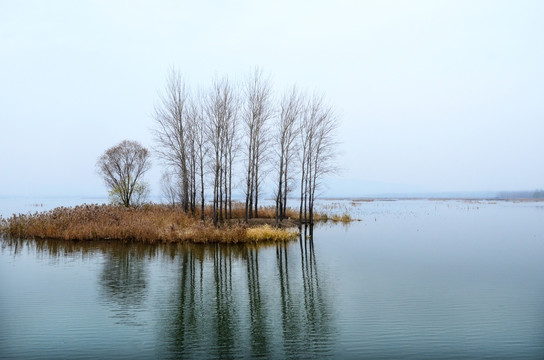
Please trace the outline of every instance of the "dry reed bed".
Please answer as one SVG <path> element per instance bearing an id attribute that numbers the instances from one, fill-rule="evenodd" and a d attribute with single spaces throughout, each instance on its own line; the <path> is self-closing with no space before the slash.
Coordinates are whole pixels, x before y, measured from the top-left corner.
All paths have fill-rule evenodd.
<path id="1" fill-rule="evenodd" d="M 267 224 L 254 227 L 249 227 L 242 223 L 243 213 L 237 204 L 233 211 L 233 217 L 238 220 L 227 222 L 219 228 L 214 227 L 210 220 L 200 221 L 200 214 L 188 215 L 177 209 L 170 206 L 153 204 L 135 208 L 129 208 L 107 205 L 83 205 L 72 208 L 60 207 L 49 211 L 31 214 L 18 214 L 6 219 L 0 219 L 0 233 L 15 238 L 29 238 L 79 240 L 105 240 L 138 241 L 150 243 L 161 242 L 230 243 L 247 243 L 263 241 L 288 241 L 297 238 L 298 231 L 291 229 L 278 229 Z M 272 218 L 275 213 L 268 208 L 261 208 L 258 216 Z M 208 220 L 210 210 L 206 209 L 205 214 Z"/>

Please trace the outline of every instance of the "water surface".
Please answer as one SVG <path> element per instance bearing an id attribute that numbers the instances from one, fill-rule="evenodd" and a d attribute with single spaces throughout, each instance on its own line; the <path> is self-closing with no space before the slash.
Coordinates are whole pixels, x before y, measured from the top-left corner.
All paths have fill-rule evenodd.
<path id="1" fill-rule="evenodd" d="M 544 349 L 544 203 L 436 201 L 375 201 L 360 203 L 343 202 L 321 204 L 340 212 L 349 209 L 364 221 L 349 225 L 327 225 L 314 228 L 313 240 L 302 239 L 288 244 L 261 246 L 235 246 L 143 245 L 3 239 L 0 254 L 0 358 L 280 358 L 542 358 Z"/>

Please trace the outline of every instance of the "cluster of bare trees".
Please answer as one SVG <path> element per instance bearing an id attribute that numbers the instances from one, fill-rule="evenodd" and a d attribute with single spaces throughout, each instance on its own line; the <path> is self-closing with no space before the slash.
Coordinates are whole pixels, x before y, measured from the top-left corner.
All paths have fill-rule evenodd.
<path id="1" fill-rule="evenodd" d="M 300 221 L 313 223 L 313 208 L 317 190 L 324 175 L 334 170 L 337 120 L 331 107 L 319 96 L 307 97 L 295 88 L 287 92 L 276 105 L 270 80 L 264 77 L 261 69 L 256 69 L 240 84 L 235 84 L 226 77 L 216 78 L 208 89 L 190 93 L 180 73 L 172 69 L 167 78 L 167 84 L 154 113 L 155 127 L 156 152 L 168 168 L 162 179 L 163 192 L 172 204 L 179 204 L 187 212 L 195 212 L 199 200 L 202 219 L 206 197 L 212 198 L 213 220 L 215 224 L 232 217 L 232 189 L 240 185 L 245 194 L 245 220 L 258 217 L 258 206 L 265 178 L 273 183 L 277 223 L 286 218 L 288 196 L 298 185 L 296 179 L 300 180 Z"/>

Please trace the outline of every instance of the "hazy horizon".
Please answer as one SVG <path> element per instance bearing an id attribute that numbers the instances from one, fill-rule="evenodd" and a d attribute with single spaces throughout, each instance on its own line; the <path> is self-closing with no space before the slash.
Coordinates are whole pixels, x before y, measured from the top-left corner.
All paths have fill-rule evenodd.
<path id="1" fill-rule="evenodd" d="M 379 1 L 304 2 L 300 1 L 252 2 L 174 2 L 166 1 L 130 3 L 103 1 L 0 2 L 0 79 L 0 196 L 107 196 L 107 191 L 95 168 L 96 159 L 107 149 L 125 139 L 135 140 L 152 149 L 153 108 L 170 67 L 175 65 L 193 88 L 209 85 L 213 77 L 227 75 L 235 81 L 242 78 L 258 65 L 271 77 L 277 97 L 294 84 L 305 91 L 323 93 L 341 118 L 338 165 L 343 171 L 327 179 L 321 195 L 365 196 L 382 193 L 421 193 L 531 191 L 544 188 L 544 168 L 541 164 L 544 151 L 544 104 L 541 98 L 544 91 L 544 21 L 544 3 L 537 1 L 413 1 L 400 3 Z M 152 170 L 146 176 L 154 195 L 160 195 L 161 162 L 154 158 Z"/>

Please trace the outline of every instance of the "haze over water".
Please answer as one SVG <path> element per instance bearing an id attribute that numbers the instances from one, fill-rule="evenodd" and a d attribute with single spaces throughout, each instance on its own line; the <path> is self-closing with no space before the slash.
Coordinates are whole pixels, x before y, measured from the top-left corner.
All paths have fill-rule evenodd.
<path id="1" fill-rule="evenodd" d="M 363 220 L 347 226 L 329 224 L 314 228 L 314 241 L 297 241 L 289 244 L 252 247 L 225 246 L 141 245 L 44 241 L 2 240 L 0 268 L 0 353 L 3 358 L 122 358 L 177 357 L 202 358 L 231 357 L 304 358 L 326 357 L 337 358 L 541 358 L 544 353 L 544 324 L 542 314 L 544 303 L 544 232 L 542 225 L 544 207 L 542 202 L 419 201 L 325 202 L 321 205 L 341 213 L 348 209 Z"/>
<path id="2" fill-rule="evenodd" d="M 280 109 L 277 100 L 294 85 L 305 94 L 323 94 L 341 123 L 338 132 L 338 157 L 329 165 L 342 171 L 321 179 L 320 197 L 396 197 L 403 195 L 491 198 L 498 192 L 525 196 L 543 188 L 544 80 L 544 1 L 534 0 L 517 1 L 455 0 L 390 2 L 373 0 L 355 1 L 162 1 L 149 2 L 33 0 L 0 2 L 0 216 L 106 201 L 108 191 L 95 166 L 98 156 L 126 138 L 154 150 L 153 117 L 169 68 L 177 68 L 195 93 L 202 93 L 216 78 L 226 77 L 236 85 L 257 66 L 273 83 L 275 122 Z M 0 239 L 0 358 L 255 358 L 510 358 L 544 359 L 544 202 L 402 200 L 390 201 L 320 203 L 329 210 L 363 219 L 348 226 L 327 224 L 315 228 L 312 240 L 258 247 L 155 245 Z M 150 185 L 153 202 L 158 200 L 164 167 L 154 153 L 153 166 L 143 179 Z M 261 196 L 273 199 L 277 176 L 272 164 L 261 186 Z M 245 158 L 234 162 L 235 185 L 243 182 Z M 268 144 L 266 150 L 271 154 L 278 150 Z M 67 197 L 81 194 L 95 198 Z M 296 179 L 298 169 L 288 171 Z M 245 190 L 236 189 L 233 198 Z"/>

